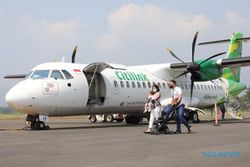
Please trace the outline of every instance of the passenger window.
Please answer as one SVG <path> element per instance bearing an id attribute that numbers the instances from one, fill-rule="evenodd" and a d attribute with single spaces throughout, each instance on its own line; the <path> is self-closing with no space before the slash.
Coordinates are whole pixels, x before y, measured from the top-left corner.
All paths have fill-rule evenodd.
<path id="1" fill-rule="evenodd" d="M 207 90 L 207 86 L 205 84 L 204 86 L 205 90 Z"/>
<path id="2" fill-rule="evenodd" d="M 148 88 L 151 88 L 151 84 L 152 83 L 148 82 Z"/>
<path id="3" fill-rule="evenodd" d="M 62 70 L 63 73 L 66 79 L 73 79 L 73 76 L 66 70 Z"/>
<path id="4" fill-rule="evenodd" d="M 203 90 L 204 89 L 202 84 L 201 86 L 201 90 Z"/>
<path id="5" fill-rule="evenodd" d="M 50 78 L 59 79 L 64 79 L 62 75 L 59 70 L 52 70 L 52 72 L 50 76 Z"/>
<path id="6" fill-rule="evenodd" d="M 184 88 L 183 84 L 180 84 L 181 89 L 185 89 Z"/>
<path id="7" fill-rule="evenodd" d="M 120 84 L 123 89 L 124 87 L 124 82 L 122 81 L 120 81 Z"/>
<path id="8" fill-rule="evenodd" d="M 145 82 L 143 82 L 143 88 L 146 88 L 147 86 Z"/>
<path id="9" fill-rule="evenodd" d="M 198 85 L 197 84 L 197 89 L 200 90 L 200 86 Z"/>
<path id="10" fill-rule="evenodd" d="M 161 89 L 161 85 L 162 84 L 158 83 L 159 88 Z"/>
<path id="11" fill-rule="evenodd" d="M 48 78 L 49 72 L 49 70 L 39 70 L 35 71 L 32 75 L 31 78 L 36 79 L 41 79 Z"/>
<path id="12" fill-rule="evenodd" d="M 196 89 L 196 85 L 194 83 L 193 87 L 195 91 Z"/>
<path id="13" fill-rule="evenodd" d="M 130 88 L 130 82 L 128 81 L 126 81 L 126 84 L 127 88 Z"/>
<path id="14" fill-rule="evenodd" d="M 164 83 L 162 83 L 164 89 L 166 89 L 166 84 Z"/>
<path id="15" fill-rule="evenodd" d="M 188 88 L 187 84 L 184 84 L 186 90 L 188 90 Z"/>
<path id="16" fill-rule="evenodd" d="M 118 85 L 117 81 L 114 81 L 114 87 L 116 87 L 117 89 Z"/>
<path id="17" fill-rule="evenodd" d="M 132 81 L 132 87 L 135 88 L 136 87 L 135 82 Z"/>
<path id="18" fill-rule="evenodd" d="M 141 88 L 141 84 L 142 83 L 138 82 L 137 83 L 138 88 Z"/>

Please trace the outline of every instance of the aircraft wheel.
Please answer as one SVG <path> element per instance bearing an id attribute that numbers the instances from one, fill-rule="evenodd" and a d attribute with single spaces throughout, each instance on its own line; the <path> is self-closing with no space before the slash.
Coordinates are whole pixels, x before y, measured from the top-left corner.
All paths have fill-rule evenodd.
<path id="1" fill-rule="evenodd" d="M 192 122 L 195 123 L 199 123 L 200 121 L 198 115 L 199 114 L 195 111 L 193 111 L 192 114 Z"/>
<path id="2" fill-rule="evenodd" d="M 31 125 L 31 130 L 40 130 L 45 129 L 45 123 L 42 121 L 32 121 L 30 127 Z"/>
<path id="3" fill-rule="evenodd" d="M 36 123 L 38 124 L 37 125 L 38 129 L 42 130 L 43 129 L 45 128 L 45 123 L 41 121 L 40 121 Z"/>
<path id="4" fill-rule="evenodd" d="M 97 120 L 95 115 L 91 115 L 90 114 L 89 119 L 91 123 L 95 123 Z"/>
<path id="5" fill-rule="evenodd" d="M 114 118 L 112 114 L 108 114 L 110 115 L 106 115 L 106 121 L 109 123 L 113 122 Z"/>
<path id="6" fill-rule="evenodd" d="M 32 121 L 30 125 L 32 131 L 33 130 L 37 130 L 36 123 L 36 121 Z"/>
<path id="7" fill-rule="evenodd" d="M 120 119 L 115 120 L 118 122 L 123 122 L 124 120 L 124 118 Z"/>
<path id="8" fill-rule="evenodd" d="M 141 116 L 126 116 L 125 119 L 126 123 L 131 124 L 139 124 L 140 120 L 141 120 Z"/>

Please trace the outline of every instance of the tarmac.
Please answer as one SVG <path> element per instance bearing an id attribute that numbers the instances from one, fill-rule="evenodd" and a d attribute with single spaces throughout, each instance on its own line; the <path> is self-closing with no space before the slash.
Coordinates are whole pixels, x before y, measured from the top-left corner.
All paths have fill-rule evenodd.
<path id="1" fill-rule="evenodd" d="M 182 166 L 189 167 L 203 166 L 201 167 L 222 166 L 233 167 L 237 166 L 244 167 L 248 167 L 250 163 L 250 119 L 240 120 L 235 121 L 233 120 L 221 122 L 219 126 L 213 126 L 213 122 L 203 122 L 199 124 L 192 124 L 192 133 L 188 134 L 186 128 L 182 125 L 183 134 L 163 135 L 156 135 L 144 134 L 143 131 L 147 129 L 147 124 L 143 123 L 135 126 L 129 126 L 124 123 L 98 123 L 92 124 L 85 120 L 54 120 L 49 123 L 50 130 L 33 131 L 29 130 L 23 130 L 24 121 L 20 120 L 0 120 L 0 167 L 23 167 L 27 166 L 46 167 L 121 167 L 159 167 L 163 166 L 178 167 Z M 168 128 L 175 130 L 175 124 L 171 123 Z"/>

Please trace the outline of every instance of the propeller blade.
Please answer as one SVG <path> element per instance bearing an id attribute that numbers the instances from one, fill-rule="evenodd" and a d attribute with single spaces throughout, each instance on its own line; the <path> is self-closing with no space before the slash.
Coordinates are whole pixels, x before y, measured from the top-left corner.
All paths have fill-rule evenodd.
<path id="1" fill-rule="evenodd" d="M 188 71 L 186 71 L 174 78 L 175 79 L 176 79 L 182 76 L 187 74 L 188 73 L 190 72 Z"/>
<path id="2" fill-rule="evenodd" d="M 77 46 L 75 46 L 75 47 L 72 54 L 72 63 L 75 63 L 75 57 L 77 49 Z"/>
<path id="3" fill-rule="evenodd" d="M 197 31 L 195 34 L 192 45 L 192 62 L 194 62 L 194 58 L 195 50 L 196 42 L 198 35 L 199 32 Z"/>
<path id="4" fill-rule="evenodd" d="M 197 65 L 199 66 L 207 61 L 211 59 L 219 56 L 227 53 L 228 52 L 222 52 L 217 54 L 216 54 L 206 59 L 199 64 Z"/>
<path id="5" fill-rule="evenodd" d="M 195 80 L 191 79 L 191 89 L 190 98 L 190 102 L 191 104 L 193 93 L 194 81 Z"/>
<path id="6" fill-rule="evenodd" d="M 187 64 L 179 58 L 168 48 L 166 50 L 175 58 L 185 64 Z"/>

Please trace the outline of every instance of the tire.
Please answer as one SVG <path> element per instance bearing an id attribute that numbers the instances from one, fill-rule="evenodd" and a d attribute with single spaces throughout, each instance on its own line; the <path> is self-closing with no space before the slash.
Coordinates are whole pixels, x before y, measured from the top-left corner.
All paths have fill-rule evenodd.
<path id="1" fill-rule="evenodd" d="M 31 124 L 31 130 L 40 130 L 45 129 L 45 123 L 41 121 L 36 122 L 38 121 L 32 121 Z"/>
<path id="2" fill-rule="evenodd" d="M 39 130 L 41 130 L 45 128 L 45 123 L 41 121 L 39 121 L 39 123 L 38 121 L 36 125 Z"/>
<path id="3" fill-rule="evenodd" d="M 200 121 L 198 115 L 199 114 L 195 111 L 193 111 L 192 114 L 192 122 L 195 123 L 199 123 Z"/>
<path id="4" fill-rule="evenodd" d="M 112 114 L 108 114 L 110 115 L 106 115 L 106 121 L 109 123 L 113 122 L 114 118 Z"/>
<path id="5" fill-rule="evenodd" d="M 95 115 L 90 115 L 89 119 L 91 123 L 95 123 L 97 120 Z"/>
<path id="6" fill-rule="evenodd" d="M 31 128 L 31 130 L 37 130 L 36 121 L 32 121 L 30 126 Z"/>
<path id="7" fill-rule="evenodd" d="M 115 120 L 118 122 L 123 122 L 124 120 L 124 118 L 120 119 Z"/>
<path id="8" fill-rule="evenodd" d="M 140 120 L 141 120 L 141 116 L 126 116 L 125 119 L 126 123 L 129 124 L 139 124 Z"/>

